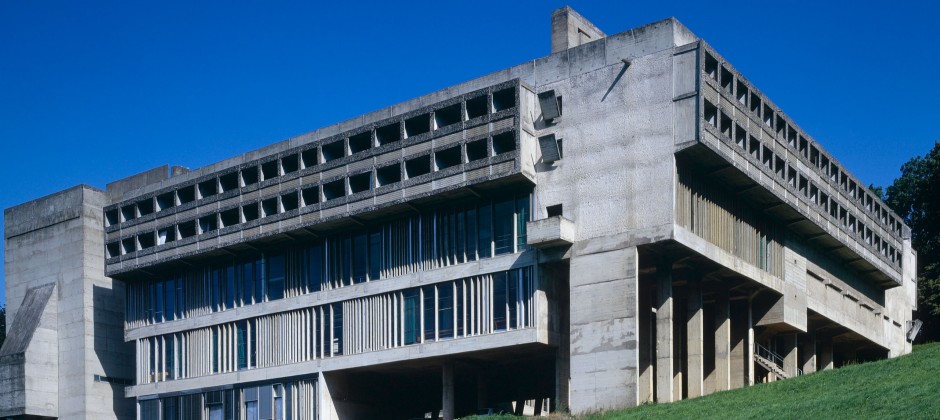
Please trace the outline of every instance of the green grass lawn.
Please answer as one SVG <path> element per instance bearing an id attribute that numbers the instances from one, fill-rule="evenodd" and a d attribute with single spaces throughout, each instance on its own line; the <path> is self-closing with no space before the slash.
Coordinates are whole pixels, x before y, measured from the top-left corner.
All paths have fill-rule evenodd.
<path id="1" fill-rule="evenodd" d="M 904 418 L 902 419 L 940 418 L 940 342 L 915 346 L 912 354 L 894 359 L 849 366 L 782 381 L 713 394 L 705 397 L 668 404 L 651 404 L 631 409 L 584 416 L 583 419 L 602 420 L 645 418 L 799 418 L 811 420 Z"/>

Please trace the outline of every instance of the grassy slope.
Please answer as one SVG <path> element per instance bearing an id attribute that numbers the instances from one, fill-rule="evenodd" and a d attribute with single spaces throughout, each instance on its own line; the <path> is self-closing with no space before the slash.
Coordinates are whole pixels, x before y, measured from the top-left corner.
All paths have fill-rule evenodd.
<path id="1" fill-rule="evenodd" d="M 583 417 L 593 420 L 611 420 L 660 417 L 667 418 L 793 418 L 830 420 L 849 418 L 855 419 L 878 418 L 940 418 L 940 342 L 915 346 L 913 354 L 894 359 L 850 366 L 778 382 L 718 393 L 705 397 L 662 405 L 651 404 L 635 408 Z M 512 419 L 511 415 L 500 418 Z"/>
<path id="2" fill-rule="evenodd" d="M 606 420 L 654 417 L 680 418 L 800 418 L 813 419 L 870 418 L 940 418 L 940 342 L 916 346 L 911 355 L 884 361 L 849 366 L 783 381 L 715 394 L 707 397 L 661 405 L 648 405 L 586 418 Z"/>

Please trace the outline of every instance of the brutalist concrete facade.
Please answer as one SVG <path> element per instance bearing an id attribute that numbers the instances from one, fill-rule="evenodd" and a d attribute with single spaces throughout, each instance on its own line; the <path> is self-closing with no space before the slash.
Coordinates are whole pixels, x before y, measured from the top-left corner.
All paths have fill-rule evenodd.
<path id="1" fill-rule="evenodd" d="M 553 12 L 551 55 L 196 170 L 162 167 L 110 184 L 104 192 L 83 186 L 6 210 L 6 255 L 11 339 L 0 352 L 3 415 L 119 417 L 156 418 L 366 418 L 455 417 L 492 407 L 530 414 L 563 408 L 578 413 L 676 400 L 911 351 L 906 335 L 915 303 L 915 254 L 904 222 L 713 49 L 672 18 L 610 36 L 565 7 Z M 30 384 L 31 372 L 58 384 L 58 393 Z"/>

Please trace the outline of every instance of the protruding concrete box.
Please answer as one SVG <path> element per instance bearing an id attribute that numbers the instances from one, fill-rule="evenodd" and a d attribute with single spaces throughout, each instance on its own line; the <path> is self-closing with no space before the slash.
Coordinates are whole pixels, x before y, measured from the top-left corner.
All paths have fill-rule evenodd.
<path id="1" fill-rule="evenodd" d="M 532 221 L 526 223 L 527 240 L 527 245 L 537 248 L 546 248 L 565 245 L 571 245 L 575 239 L 575 226 L 573 222 L 561 216 L 555 216 L 544 219 Z"/>

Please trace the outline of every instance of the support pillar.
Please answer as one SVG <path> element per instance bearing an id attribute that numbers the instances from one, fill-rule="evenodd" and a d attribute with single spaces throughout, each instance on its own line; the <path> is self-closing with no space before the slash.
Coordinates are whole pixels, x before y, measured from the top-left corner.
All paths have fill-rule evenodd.
<path id="1" fill-rule="evenodd" d="M 686 327 L 687 333 L 687 398 L 693 398 L 702 396 L 704 392 L 704 317 L 702 301 L 701 282 L 699 278 L 693 278 L 688 281 L 687 312 L 687 323 Z"/>
<path id="2" fill-rule="evenodd" d="M 638 386 L 638 403 L 641 404 L 654 401 L 654 372 L 653 363 L 655 352 L 655 339 L 652 335 L 654 319 L 652 303 L 654 299 L 652 295 L 653 290 L 644 282 L 640 282 L 638 290 L 638 326 L 639 344 L 638 353 L 639 363 Z"/>
<path id="3" fill-rule="evenodd" d="M 791 378 L 797 376 L 798 370 L 798 359 L 797 333 L 792 334 L 786 334 L 782 336 L 783 345 L 780 353 L 783 358 L 783 369 L 787 376 Z"/>
<path id="4" fill-rule="evenodd" d="M 755 359 L 754 355 L 755 347 L 754 319 L 753 314 L 753 295 L 748 299 L 747 310 L 747 320 L 748 324 L 747 337 L 747 358 L 746 362 L 747 368 L 747 387 L 755 384 Z"/>
<path id="5" fill-rule="evenodd" d="M 804 374 L 814 373 L 816 370 L 817 351 L 816 346 L 816 337 L 813 333 L 807 335 L 805 339 L 801 343 L 801 354 L 803 359 L 802 368 Z"/>
<path id="6" fill-rule="evenodd" d="M 657 282 L 656 345 L 656 401 L 661 403 L 674 401 L 674 376 L 673 367 L 674 363 L 673 356 L 674 347 L 673 336 L 673 309 L 672 270 L 671 263 L 665 262 L 658 265 L 656 275 Z"/>
<path id="7" fill-rule="evenodd" d="M 822 341 L 821 345 L 819 349 L 819 370 L 829 370 L 834 368 L 833 353 L 833 347 L 832 342 L 830 338 L 826 338 L 821 340 Z"/>
<path id="8" fill-rule="evenodd" d="M 455 416 L 455 390 L 454 365 L 452 361 L 448 361 L 443 364 L 442 385 L 442 402 L 443 420 L 453 420 Z"/>
<path id="9" fill-rule="evenodd" d="M 714 327 L 715 335 L 715 391 L 722 391 L 730 389 L 731 351 L 731 331 L 730 304 L 727 290 L 720 290 L 716 292 L 715 313 L 715 323 Z"/>

